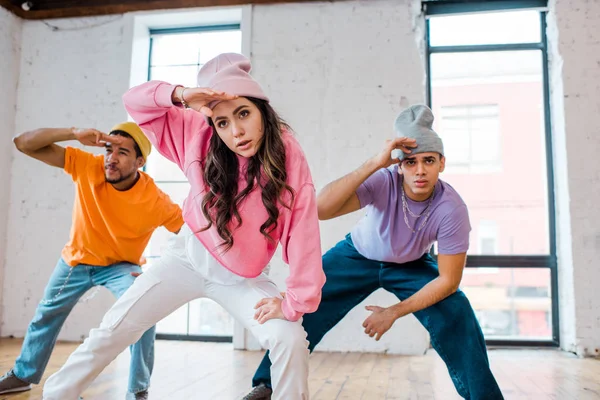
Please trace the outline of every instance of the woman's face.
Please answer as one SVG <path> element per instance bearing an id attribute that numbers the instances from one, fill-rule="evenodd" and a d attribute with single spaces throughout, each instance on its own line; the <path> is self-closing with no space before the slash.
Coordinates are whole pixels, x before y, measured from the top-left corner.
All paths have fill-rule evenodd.
<path id="1" fill-rule="evenodd" d="M 236 99 L 221 102 L 214 106 L 212 120 L 217 134 L 230 150 L 243 157 L 250 158 L 256 154 L 262 141 L 264 134 L 264 128 L 261 113 L 254 103 L 244 97 L 240 97 Z"/>

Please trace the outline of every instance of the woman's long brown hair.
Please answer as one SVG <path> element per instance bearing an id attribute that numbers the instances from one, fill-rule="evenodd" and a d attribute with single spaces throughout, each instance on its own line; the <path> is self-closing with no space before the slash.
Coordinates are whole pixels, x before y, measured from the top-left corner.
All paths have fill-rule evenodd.
<path id="1" fill-rule="evenodd" d="M 238 193 L 238 158 L 219 137 L 212 122 L 213 134 L 210 140 L 209 150 L 207 156 L 203 162 L 203 170 L 204 180 L 207 186 L 207 191 L 202 202 L 202 211 L 209 224 L 200 231 L 208 230 L 214 223 L 219 235 L 224 241 L 219 245 L 225 252 L 232 248 L 234 241 L 229 222 L 235 221 L 234 229 L 243 223 L 238 207 L 253 189 L 258 185 L 262 194 L 262 202 L 268 214 L 268 218 L 260 228 L 260 233 L 272 241 L 270 234 L 277 228 L 277 222 L 279 215 L 279 204 L 289 209 L 292 205 L 295 194 L 293 189 L 287 184 L 286 153 L 282 137 L 283 129 L 290 130 L 289 126 L 283 121 L 267 101 L 255 98 L 247 97 L 261 112 L 264 133 L 257 153 L 249 159 L 246 171 L 246 187 Z M 290 200 L 286 203 L 283 199 L 286 190 L 290 195 Z"/>

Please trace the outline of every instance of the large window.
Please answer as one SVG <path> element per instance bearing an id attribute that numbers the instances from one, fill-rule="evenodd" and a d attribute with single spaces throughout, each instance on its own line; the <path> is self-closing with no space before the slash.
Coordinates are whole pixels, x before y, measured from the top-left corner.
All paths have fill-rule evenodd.
<path id="1" fill-rule="evenodd" d="M 441 178 L 455 187 L 468 205 L 472 227 L 467 268 L 461 287 L 469 297 L 488 341 L 543 343 L 558 344 L 556 254 L 554 242 L 554 207 L 550 144 L 547 57 L 544 2 L 481 2 L 423 1 L 427 19 L 427 57 L 429 102 L 436 116 L 435 127 L 444 141 L 447 168 Z M 508 4 L 512 6 L 539 6 L 534 9 L 493 10 Z"/>
<path id="2" fill-rule="evenodd" d="M 196 87 L 196 76 L 199 69 L 204 63 L 220 53 L 229 52 L 241 53 L 241 32 L 238 25 L 222 25 L 187 29 L 151 31 L 150 60 L 148 80 L 161 80 L 171 83 L 192 87 Z M 231 316 L 216 303 L 208 299 L 197 299 L 183 306 L 157 324 L 157 337 L 168 338 L 180 338 L 223 341 L 231 341 L 234 323 Z M 154 151 L 149 157 L 145 170 L 153 177 L 160 188 L 181 206 L 188 193 L 189 185 L 186 178 L 177 166 Z M 167 244 L 170 235 L 165 229 L 160 229 L 154 234 L 146 251 L 146 257 L 150 263 L 157 259 Z"/>

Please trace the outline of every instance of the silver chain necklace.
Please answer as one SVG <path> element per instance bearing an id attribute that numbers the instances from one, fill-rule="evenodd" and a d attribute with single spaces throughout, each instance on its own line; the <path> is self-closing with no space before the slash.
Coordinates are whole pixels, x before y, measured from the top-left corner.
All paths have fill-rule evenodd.
<path id="1" fill-rule="evenodd" d="M 411 230 L 413 234 L 420 231 L 424 227 L 428 220 L 430 216 L 431 212 L 431 205 L 434 197 L 435 191 L 435 185 L 433 191 L 430 197 L 426 208 L 419 214 L 414 214 L 409 208 L 406 200 L 404 188 L 402 182 L 402 188 L 401 197 L 403 212 L 404 220 L 407 227 Z M 425 214 L 423 221 L 420 226 L 416 231 L 410 226 L 407 215 L 407 211 L 411 216 L 415 218 L 419 218 Z"/>

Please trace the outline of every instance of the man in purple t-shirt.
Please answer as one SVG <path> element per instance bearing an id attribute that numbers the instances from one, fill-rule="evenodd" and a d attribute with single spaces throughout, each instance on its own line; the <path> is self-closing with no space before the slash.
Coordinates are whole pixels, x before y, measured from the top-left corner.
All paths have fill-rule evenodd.
<path id="1" fill-rule="evenodd" d="M 320 220 L 331 219 L 365 208 L 367 212 L 347 237 L 323 256 L 323 266 L 327 279 L 322 292 L 322 300 L 317 312 L 304 315 L 303 325 L 307 333 L 311 351 L 328 331 L 332 328 L 352 309 L 377 289 L 383 288 L 396 295 L 402 301 L 390 307 L 367 306 L 372 313 L 364 322 L 365 333 L 377 340 L 401 317 L 413 313 L 429 332 L 432 345 L 445 363 L 458 393 L 466 399 L 496 400 L 504 398 L 489 367 L 484 337 L 469 301 L 459 288 L 468 250 L 470 226 L 467 207 L 457 192 L 447 183 L 439 180 L 439 175 L 445 168 L 445 159 L 442 141 L 432 127 L 434 117 L 430 109 L 423 105 L 415 105 L 403 111 L 396 119 L 395 130 L 398 137 L 387 142 L 383 151 L 347 175 L 327 185 L 318 196 L 318 211 Z M 270 361 L 266 355 L 253 379 L 254 390 L 244 398 L 248 400 L 270 399 Z M 437 241 L 437 262 L 428 252 Z"/>

